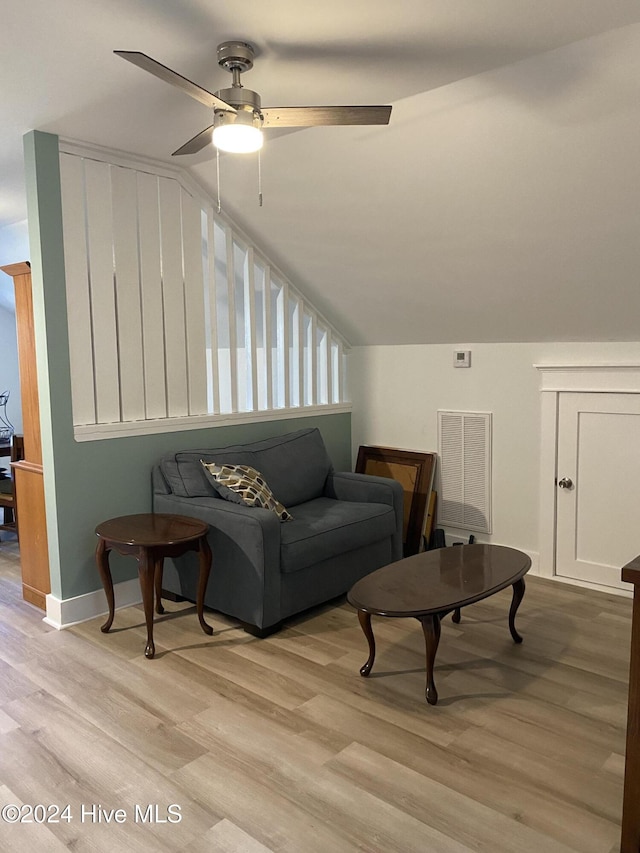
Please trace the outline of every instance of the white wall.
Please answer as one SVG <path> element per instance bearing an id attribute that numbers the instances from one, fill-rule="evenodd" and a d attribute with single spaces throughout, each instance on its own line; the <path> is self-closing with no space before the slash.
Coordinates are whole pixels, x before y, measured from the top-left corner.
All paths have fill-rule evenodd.
<path id="1" fill-rule="evenodd" d="M 20 399 L 19 373 L 15 314 L 0 306 L 0 392 L 9 391 L 10 397 L 7 407 L 7 415 L 18 434 L 22 433 L 22 419 Z M 7 278 L 12 287 L 11 279 Z"/>
<path id="2" fill-rule="evenodd" d="M 0 227 L 0 266 L 16 263 L 30 259 L 27 220 Z M 13 284 L 11 278 L 0 272 L 0 307 L 15 312 L 15 302 L 13 290 Z"/>
<path id="3" fill-rule="evenodd" d="M 11 277 L 0 272 L 0 392 L 10 390 L 10 398 L 7 408 L 7 414 L 17 433 L 22 433 L 22 423 L 15 314 L 14 286 Z M 20 222 L 0 228 L 0 266 L 21 262 L 29 259 L 29 251 L 27 221 Z"/>
<path id="4" fill-rule="evenodd" d="M 538 531 L 539 460 L 540 454 L 540 406 L 539 375 L 533 364 L 640 362 L 640 343 L 571 343 L 469 344 L 355 347 L 350 354 L 350 388 L 353 405 L 352 430 L 354 460 L 361 443 L 427 451 L 437 451 L 437 409 L 488 411 L 493 412 L 493 535 L 478 537 L 482 540 L 520 548 L 535 555 L 539 552 Z M 454 349 L 472 349 L 471 368 L 453 368 Z M 451 531 L 462 540 L 465 531 Z"/>

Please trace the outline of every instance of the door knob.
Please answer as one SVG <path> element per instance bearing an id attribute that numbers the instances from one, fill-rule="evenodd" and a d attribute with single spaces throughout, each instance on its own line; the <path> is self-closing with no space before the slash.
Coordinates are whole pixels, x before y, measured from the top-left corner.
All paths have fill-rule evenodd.
<path id="1" fill-rule="evenodd" d="M 569 489 L 573 488 L 573 481 L 569 478 L 564 477 L 558 482 L 558 486 L 563 489 Z"/>

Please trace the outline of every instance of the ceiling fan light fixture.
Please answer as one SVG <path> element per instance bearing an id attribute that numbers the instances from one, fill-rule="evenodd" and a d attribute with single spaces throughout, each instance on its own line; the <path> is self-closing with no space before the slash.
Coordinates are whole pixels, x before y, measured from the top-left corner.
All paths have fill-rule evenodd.
<path id="1" fill-rule="evenodd" d="M 255 152 L 262 148 L 263 142 L 263 136 L 262 131 L 255 127 L 244 125 L 222 125 L 214 129 L 212 139 L 214 146 L 223 151 L 233 153 L 250 153 Z"/>
<path id="2" fill-rule="evenodd" d="M 262 119 L 259 113 L 240 110 L 236 113 L 215 112 L 215 125 L 212 136 L 213 145 L 221 151 L 233 153 L 254 153 L 263 147 L 263 134 L 261 129 Z"/>

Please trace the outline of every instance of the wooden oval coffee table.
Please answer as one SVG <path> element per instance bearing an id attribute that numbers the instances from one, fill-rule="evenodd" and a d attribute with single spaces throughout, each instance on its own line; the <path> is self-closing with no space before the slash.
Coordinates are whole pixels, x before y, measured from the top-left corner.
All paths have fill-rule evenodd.
<path id="1" fill-rule="evenodd" d="M 154 583 L 156 595 L 156 610 L 158 614 L 164 613 L 161 600 L 163 561 L 165 557 L 177 557 L 189 551 L 197 551 L 199 555 L 199 581 L 197 595 L 197 613 L 201 627 L 206 634 L 211 635 L 214 630 L 203 620 L 204 596 L 211 568 L 211 552 L 207 539 L 209 525 L 199 519 L 169 514 L 158 514 L 150 513 L 113 518 L 98 525 L 95 530 L 99 540 L 96 550 L 96 562 L 104 587 L 109 609 L 108 619 L 100 628 L 105 633 L 109 631 L 113 622 L 115 607 L 113 583 L 109 563 L 109 552 L 113 549 L 121 554 L 134 556 L 137 560 L 147 631 L 146 657 L 150 659 L 156 654 L 153 636 Z"/>
<path id="2" fill-rule="evenodd" d="M 375 658 L 375 642 L 371 624 L 371 615 L 390 617 L 414 617 L 422 623 L 426 650 L 426 700 L 433 706 L 439 701 L 433 674 L 442 618 L 452 611 L 454 622 L 460 622 L 460 608 L 484 599 L 509 586 L 514 588 L 508 623 L 514 642 L 521 643 L 523 638 L 515 630 L 515 616 L 525 592 L 524 576 L 531 566 L 531 560 L 525 553 L 508 547 L 484 544 L 473 544 L 427 551 L 404 559 L 379 569 L 358 581 L 349 592 L 347 598 L 350 604 L 357 609 L 360 623 L 369 645 L 369 658 L 359 671 L 363 677 L 370 674 Z"/>

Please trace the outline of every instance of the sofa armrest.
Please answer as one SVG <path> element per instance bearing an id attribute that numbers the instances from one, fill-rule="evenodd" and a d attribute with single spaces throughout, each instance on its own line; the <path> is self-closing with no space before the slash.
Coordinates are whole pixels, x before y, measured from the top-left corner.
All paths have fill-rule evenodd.
<path id="1" fill-rule="evenodd" d="M 394 508 L 396 517 L 396 531 L 393 542 L 394 561 L 402 558 L 403 552 L 404 493 L 401 484 L 393 479 L 366 474 L 346 472 L 335 472 L 328 475 L 324 495 L 333 499 L 366 503 L 375 503 L 388 504 Z"/>
<path id="2" fill-rule="evenodd" d="M 159 465 L 155 465 L 152 470 L 152 490 L 153 494 L 160 494 L 167 495 L 171 494 L 171 490 L 163 474 Z"/>
<path id="3" fill-rule="evenodd" d="M 363 502 L 371 502 L 395 505 L 398 500 L 402 504 L 403 494 L 402 487 L 397 481 L 387 478 L 366 474 L 346 472 L 333 472 L 327 478 L 325 489 L 325 496 L 340 500 Z"/>

